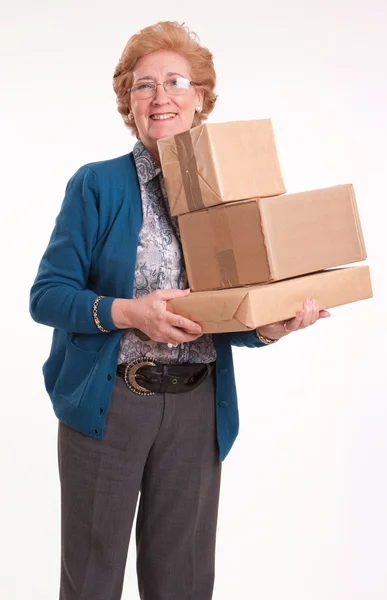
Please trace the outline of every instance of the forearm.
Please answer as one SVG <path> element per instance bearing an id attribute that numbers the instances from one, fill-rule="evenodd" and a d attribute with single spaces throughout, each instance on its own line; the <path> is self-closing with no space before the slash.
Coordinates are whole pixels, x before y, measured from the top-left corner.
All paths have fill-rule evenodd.
<path id="1" fill-rule="evenodd" d="M 69 332 L 78 333 L 101 333 L 93 316 L 93 306 L 98 295 L 90 290 L 78 290 L 62 284 L 56 284 L 42 285 L 39 281 L 34 284 L 31 291 L 30 312 L 33 319 L 39 323 Z M 103 328 L 110 331 L 117 328 L 111 316 L 111 307 L 115 299 L 111 297 L 104 297 L 99 301 L 97 310 L 99 322 Z"/>
<path id="2" fill-rule="evenodd" d="M 93 316 L 93 307 L 98 294 L 88 288 L 93 249 L 96 243 L 99 224 L 97 206 L 98 188 L 95 175 L 88 167 L 82 167 L 70 180 L 67 186 L 65 197 L 47 248 L 41 260 L 36 278 L 31 290 L 30 301 L 30 311 L 32 318 L 38 322 L 64 331 L 78 333 L 101 333 Z M 101 299 L 98 304 L 98 318 L 103 329 L 109 330 L 116 329 L 111 317 L 111 308 L 114 298 L 110 297 Z"/>

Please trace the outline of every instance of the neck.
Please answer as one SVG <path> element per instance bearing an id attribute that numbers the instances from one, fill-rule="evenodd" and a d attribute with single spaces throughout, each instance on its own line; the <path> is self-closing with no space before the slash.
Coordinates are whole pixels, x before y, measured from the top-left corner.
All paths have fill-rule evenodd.
<path id="1" fill-rule="evenodd" d="M 148 150 L 148 151 L 156 165 L 161 167 L 160 158 L 158 151 L 150 150 Z"/>
<path id="2" fill-rule="evenodd" d="M 161 166 L 160 162 L 160 158 L 158 150 L 157 144 L 151 146 L 142 142 L 144 146 L 157 166 Z"/>

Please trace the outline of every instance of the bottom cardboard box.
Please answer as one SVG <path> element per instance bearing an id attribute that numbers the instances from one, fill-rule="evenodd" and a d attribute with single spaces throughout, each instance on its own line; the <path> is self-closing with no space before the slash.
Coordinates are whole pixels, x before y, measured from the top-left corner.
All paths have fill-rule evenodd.
<path id="1" fill-rule="evenodd" d="M 304 299 L 313 298 L 317 300 L 321 310 L 373 297 L 369 267 L 361 266 L 328 270 L 318 273 L 285 280 L 275 283 L 213 291 L 193 292 L 187 297 L 174 299 L 168 302 L 168 310 L 197 322 L 202 326 L 204 333 L 215 333 L 251 330 L 264 325 L 291 318 L 302 308 Z"/>

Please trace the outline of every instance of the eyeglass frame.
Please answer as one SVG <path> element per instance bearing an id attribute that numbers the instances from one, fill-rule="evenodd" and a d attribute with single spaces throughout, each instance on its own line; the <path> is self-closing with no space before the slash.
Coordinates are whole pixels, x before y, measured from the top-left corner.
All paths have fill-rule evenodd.
<path id="1" fill-rule="evenodd" d="M 165 92 L 168 94 L 173 96 L 174 94 L 165 89 L 165 83 L 174 79 L 181 79 L 185 80 L 189 82 L 190 86 L 199 87 L 202 85 L 198 83 L 190 80 L 186 77 L 180 77 L 182 76 L 177 77 L 171 76 L 163 82 L 159 83 L 157 83 L 151 80 L 145 81 L 142 83 L 150 83 L 154 84 L 155 87 L 153 93 L 145 98 L 143 99 L 150 98 L 156 95 L 157 91 L 157 86 L 158 86 L 162 85 Z M 133 87 L 126 90 L 130 93 L 131 93 L 139 88 L 135 87 Z M 187 92 L 188 90 L 190 88 L 187 88 Z"/>

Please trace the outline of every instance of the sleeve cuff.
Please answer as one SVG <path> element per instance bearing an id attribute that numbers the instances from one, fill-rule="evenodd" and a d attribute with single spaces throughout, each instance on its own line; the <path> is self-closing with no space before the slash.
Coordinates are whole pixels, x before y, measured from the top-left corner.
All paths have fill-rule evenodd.
<path id="1" fill-rule="evenodd" d="M 97 311 L 98 317 L 103 328 L 109 331 L 117 330 L 118 329 L 114 323 L 112 319 L 111 312 L 111 308 L 112 304 L 115 299 L 114 297 L 104 297 L 99 301 Z"/>

